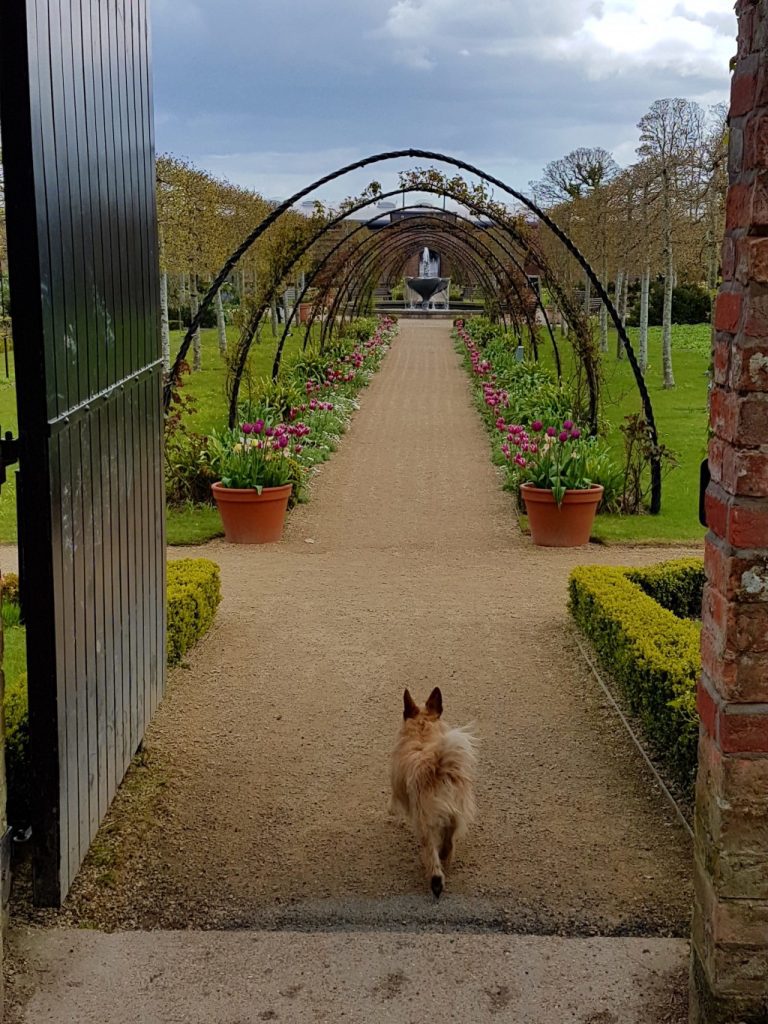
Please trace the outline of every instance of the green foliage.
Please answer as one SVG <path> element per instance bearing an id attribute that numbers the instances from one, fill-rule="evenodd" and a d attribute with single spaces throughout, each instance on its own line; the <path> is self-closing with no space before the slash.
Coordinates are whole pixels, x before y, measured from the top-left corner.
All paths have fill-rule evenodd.
<path id="1" fill-rule="evenodd" d="M 709 291 L 696 284 L 681 284 L 673 289 L 672 304 L 672 323 L 678 325 L 698 325 L 708 320 L 711 314 L 712 299 Z M 664 281 L 658 280 L 651 283 L 649 295 L 649 326 L 660 326 L 663 320 Z M 628 322 L 633 326 L 639 326 L 639 292 L 636 301 L 631 310 Z"/>
<path id="2" fill-rule="evenodd" d="M 375 332 L 379 323 L 375 316 L 369 316 L 367 317 L 359 317 L 350 321 L 342 330 L 341 337 L 353 339 L 357 342 L 366 342 Z"/>
<path id="3" fill-rule="evenodd" d="M 176 664 L 184 655 L 210 627 L 221 598 L 219 566 L 207 559 L 183 559 L 167 564 L 167 643 L 169 664 Z"/>
<path id="4" fill-rule="evenodd" d="M 289 419 L 291 410 L 301 402 L 302 395 L 294 378 L 282 376 L 276 380 L 269 377 L 261 378 L 251 387 L 248 399 L 249 404 L 267 412 L 267 417 L 270 422 L 285 421 Z"/>
<path id="5" fill-rule="evenodd" d="M 171 433 L 167 431 L 164 451 L 165 459 L 166 505 L 175 508 L 182 507 L 189 503 L 211 503 L 211 483 L 215 480 L 205 459 L 207 439 L 182 429 Z"/>
<path id="6" fill-rule="evenodd" d="M 31 775 L 29 761 L 29 733 L 26 668 L 26 645 L 24 628 L 16 625 L 4 629 L 3 644 L 3 669 L 5 680 L 4 703 L 7 777 L 8 781 L 8 818 L 13 823 L 27 823 L 29 801 L 31 793 Z"/>
<path id="7" fill-rule="evenodd" d="M 634 571 L 618 567 L 586 566 L 574 569 L 569 580 L 570 610 L 578 626 L 593 643 L 601 663 L 622 688 L 632 712 L 639 717 L 650 740 L 681 783 L 690 788 L 695 773 L 698 726 L 695 704 L 696 683 L 701 670 L 700 647 L 700 628 L 696 623 L 682 619 L 650 597 L 631 577 Z M 646 573 L 646 578 L 660 579 L 680 574 L 687 580 L 691 574 L 690 567 L 659 566 L 656 573 Z M 666 592 L 672 595 L 674 587 L 667 583 Z"/>
<path id="8" fill-rule="evenodd" d="M 504 331 L 499 323 L 484 315 L 468 317 L 464 322 L 466 329 L 476 344 L 482 348 L 495 339 L 502 339 L 504 336 Z M 505 343 L 509 345 L 508 339 Z"/>
<path id="9" fill-rule="evenodd" d="M 0 616 L 2 619 L 2 623 L 5 628 L 17 626 L 21 624 L 21 608 L 19 603 L 3 600 L 0 604 Z"/>
<path id="10" fill-rule="evenodd" d="M 700 619 L 705 579 L 704 565 L 702 558 L 683 558 L 668 561 L 646 568 L 627 570 L 628 578 L 640 586 L 647 595 L 680 618 L 693 619 Z"/>
<path id="11" fill-rule="evenodd" d="M 26 673 L 21 673 L 14 678 L 6 679 L 4 698 L 5 732 L 5 748 L 7 783 L 7 819 L 14 824 L 27 822 L 32 793 L 32 784 L 29 760 L 29 721 Z"/>

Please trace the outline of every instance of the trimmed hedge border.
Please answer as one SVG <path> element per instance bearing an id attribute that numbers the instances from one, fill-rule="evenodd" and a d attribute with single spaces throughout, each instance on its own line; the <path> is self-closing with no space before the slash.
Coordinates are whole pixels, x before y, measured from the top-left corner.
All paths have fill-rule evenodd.
<path id="1" fill-rule="evenodd" d="M 703 580 L 703 561 L 696 559 L 680 559 L 645 569 L 597 566 L 585 566 L 574 569 L 569 580 L 569 608 L 578 626 L 593 644 L 601 664 L 622 688 L 631 711 L 641 719 L 645 732 L 679 782 L 690 790 L 695 775 L 698 735 L 698 718 L 696 710 L 696 685 L 701 671 L 700 624 L 689 617 L 694 609 L 700 609 Z"/>
<path id="2" fill-rule="evenodd" d="M 219 565 L 207 559 L 183 559 L 167 563 L 167 641 L 168 661 L 170 665 L 178 663 L 186 652 L 207 632 L 211 625 L 221 598 Z"/>
<path id="3" fill-rule="evenodd" d="M 177 664 L 183 656 L 210 628 L 221 599 L 219 565 L 207 559 L 182 559 L 167 564 L 167 645 L 169 665 Z M 4 698 L 6 761 L 8 784 L 8 812 L 10 821 L 15 825 L 25 819 L 30 798 L 29 739 L 27 686 L 26 672 L 14 679 L 6 679 Z M 16 575 L 6 585 L 7 576 L 2 579 L 3 595 L 18 595 Z"/>

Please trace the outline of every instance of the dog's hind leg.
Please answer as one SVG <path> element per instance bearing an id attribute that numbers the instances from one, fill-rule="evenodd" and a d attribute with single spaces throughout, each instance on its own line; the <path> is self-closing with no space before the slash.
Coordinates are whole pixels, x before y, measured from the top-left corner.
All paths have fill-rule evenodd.
<path id="1" fill-rule="evenodd" d="M 453 820 L 443 829 L 442 840 L 439 855 L 445 869 L 449 868 L 451 864 L 455 850 L 455 846 L 454 841 L 456 829 L 456 824 Z"/>
<path id="2" fill-rule="evenodd" d="M 438 849 L 439 839 L 431 828 L 420 833 L 419 839 L 421 856 L 427 875 L 430 880 L 430 886 L 435 898 L 439 898 L 444 888 L 445 878 Z"/>

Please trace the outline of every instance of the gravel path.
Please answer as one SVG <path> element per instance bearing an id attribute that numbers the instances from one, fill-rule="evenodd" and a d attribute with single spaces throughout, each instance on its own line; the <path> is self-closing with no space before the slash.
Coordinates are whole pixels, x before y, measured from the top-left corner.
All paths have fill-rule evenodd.
<path id="1" fill-rule="evenodd" d="M 405 321 L 380 373 L 366 393 L 349 435 L 314 484 L 312 502 L 292 513 L 285 541 L 278 546 L 242 549 L 215 542 L 201 552 L 221 564 L 224 598 L 215 626 L 183 668 L 177 671 L 146 741 L 148 764 L 121 793 L 68 905 L 67 920 L 118 927 L 457 927 L 574 934 L 686 934 L 690 895 L 688 839 L 650 780 L 591 677 L 574 643 L 566 612 L 566 579 L 571 566 L 588 561 L 643 564 L 671 554 L 647 549 L 536 550 L 521 534 L 488 456 L 488 444 L 445 322 Z M 387 816 L 388 757 L 397 727 L 405 684 L 422 700 L 436 683 L 442 686 L 448 721 L 476 721 L 481 741 L 479 820 L 448 880 L 447 896 L 437 906 L 427 897 L 410 833 Z"/>

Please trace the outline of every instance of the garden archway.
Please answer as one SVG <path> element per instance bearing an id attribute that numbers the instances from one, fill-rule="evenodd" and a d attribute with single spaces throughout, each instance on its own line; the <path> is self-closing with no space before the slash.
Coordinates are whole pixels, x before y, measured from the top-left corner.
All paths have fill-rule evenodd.
<path id="1" fill-rule="evenodd" d="M 661 457 L 658 448 L 658 435 L 651 400 L 634 351 L 620 316 L 598 275 L 567 233 L 537 204 L 523 193 L 466 161 L 434 151 L 411 148 L 376 154 L 348 164 L 314 181 L 277 206 L 243 241 L 224 263 L 213 281 L 188 329 L 165 386 L 165 400 L 167 408 L 180 368 L 194 335 L 220 287 L 245 253 L 284 214 L 313 191 L 353 171 L 394 159 L 424 159 L 446 164 L 480 179 L 484 186 L 497 188 L 523 206 L 558 239 L 586 274 L 595 293 L 603 303 L 625 349 L 640 396 L 653 447 L 650 463 L 651 475 L 651 512 L 659 513 L 661 502 Z M 506 220 L 504 208 L 486 198 L 482 189 L 467 190 L 462 178 L 454 178 L 452 183 L 464 185 L 464 195 L 458 200 L 497 220 Z M 415 184 L 418 177 L 405 175 L 405 181 L 414 185 L 412 190 L 456 197 L 457 188 L 452 196 L 443 176 L 432 169 Z M 381 194 L 377 188 L 368 203 L 380 200 Z M 595 369 L 584 363 L 588 373 Z"/>

